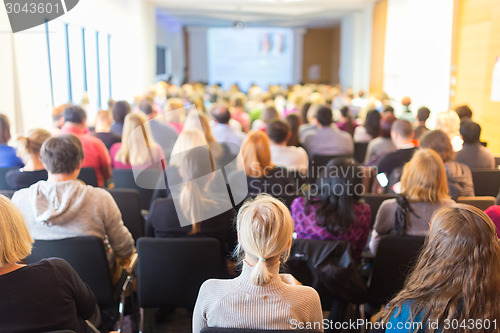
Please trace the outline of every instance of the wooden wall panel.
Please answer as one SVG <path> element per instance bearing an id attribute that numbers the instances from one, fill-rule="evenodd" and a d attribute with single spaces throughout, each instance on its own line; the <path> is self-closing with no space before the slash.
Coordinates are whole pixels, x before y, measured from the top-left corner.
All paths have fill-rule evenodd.
<path id="1" fill-rule="evenodd" d="M 340 44 L 340 25 L 333 28 L 311 28 L 304 34 L 303 47 L 302 81 L 307 83 L 314 82 L 312 83 L 327 82 L 333 84 L 339 83 Z M 320 70 L 319 77 L 316 81 L 309 78 L 309 68 L 313 65 L 320 65 Z"/>
<path id="2" fill-rule="evenodd" d="M 383 91 L 384 67 L 385 43 L 387 8 L 387 0 L 383 0 L 376 3 L 373 10 L 372 39 L 372 44 L 370 74 L 370 94 L 380 95 Z"/>

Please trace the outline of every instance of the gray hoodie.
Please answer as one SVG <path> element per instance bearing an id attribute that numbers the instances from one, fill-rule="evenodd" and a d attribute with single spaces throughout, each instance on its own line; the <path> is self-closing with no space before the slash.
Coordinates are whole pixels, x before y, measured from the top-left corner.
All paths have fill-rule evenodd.
<path id="1" fill-rule="evenodd" d="M 461 196 L 475 196 L 472 176 L 470 168 L 464 164 L 453 161 L 449 161 L 445 163 L 445 164 L 448 183 L 449 195 L 454 200 Z"/>
<path id="2" fill-rule="evenodd" d="M 103 239 L 105 246 L 111 247 L 115 256 L 119 258 L 125 258 L 131 255 L 134 249 L 134 242 L 130 233 L 123 223 L 120 212 L 112 196 L 106 190 L 86 185 L 78 180 L 69 180 L 71 181 L 55 182 L 40 181 L 28 188 L 17 191 L 12 198 L 12 202 L 22 211 L 31 235 L 35 239 L 45 240 L 60 239 L 81 236 L 95 236 Z"/>

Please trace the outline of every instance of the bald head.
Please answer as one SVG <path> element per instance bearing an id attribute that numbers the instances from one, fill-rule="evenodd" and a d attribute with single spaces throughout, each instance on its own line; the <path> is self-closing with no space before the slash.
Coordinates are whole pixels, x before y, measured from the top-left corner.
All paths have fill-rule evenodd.
<path id="1" fill-rule="evenodd" d="M 405 106 L 409 106 L 411 104 L 411 100 L 410 97 L 406 96 L 404 97 L 403 98 L 401 102 L 401 104 Z"/>
<path id="2" fill-rule="evenodd" d="M 231 118 L 231 115 L 228 108 L 224 105 L 218 104 L 212 108 L 211 113 L 216 122 L 222 124 L 228 124 Z"/>

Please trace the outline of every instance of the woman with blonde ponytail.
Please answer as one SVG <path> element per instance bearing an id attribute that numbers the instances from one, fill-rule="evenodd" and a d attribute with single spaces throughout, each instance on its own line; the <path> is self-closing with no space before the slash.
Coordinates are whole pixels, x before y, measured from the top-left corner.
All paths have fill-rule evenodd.
<path id="1" fill-rule="evenodd" d="M 322 332 L 322 312 L 319 296 L 313 288 L 303 286 L 291 277 L 279 274 L 280 264 L 287 260 L 291 245 L 294 226 L 289 210 L 282 202 L 266 194 L 261 194 L 256 199 L 246 201 L 239 211 L 237 218 L 238 245 L 235 252 L 242 258 L 243 268 L 239 277 L 230 280 L 212 279 L 208 280 L 201 286 L 193 315 L 193 332 L 197 332 L 206 327 L 217 327 L 274 330 L 286 330 L 306 328 Z"/>

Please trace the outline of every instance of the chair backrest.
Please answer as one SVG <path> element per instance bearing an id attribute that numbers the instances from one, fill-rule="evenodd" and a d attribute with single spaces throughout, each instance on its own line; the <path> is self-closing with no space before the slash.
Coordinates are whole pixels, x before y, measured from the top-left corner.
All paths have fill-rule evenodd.
<path id="1" fill-rule="evenodd" d="M 377 251 L 374 262 L 371 280 L 368 292 L 369 299 L 373 302 L 383 304 L 390 300 L 398 292 L 403 288 L 404 282 L 409 272 L 414 266 L 424 244 L 425 237 L 415 236 L 396 236 L 390 235 L 381 238 Z"/>
<path id="2" fill-rule="evenodd" d="M 310 157 L 309 163 L 308 174 L 308 181 L 311 183 L 315 182 L 319 175 L 321 168 L 325 166 L 333 159 L 341 157 L 351 157 L 353 156 L 339 155 L 313 155 L 311 159 Z"/>
<path id="3" fill-rule="evenodd" d="M 495 156 L 495 166 L 497 169 L 500 165 L 500 156 Z"/>
<path id="4" fill-rule="evenodd" d="M 20 169 L 17 167 L 2 167 L 4 168 L 0 168 L 0 190 L 9 190 L 11 189 L 9 186 L 6 181 L 6 175 L 8 171 L 13 170 Z"/>
<path id="5" fill-rule="evenodd" d="M 151 203 L 151 199 L 155 189 L 145 188 L 138 186 L 135 180 L 133 172 L 131 169 L 112 169 L 112 177 L 115 188 L 125 188 L 136 189 L 139 193 L 141 201 L 141 208 L 145 210 L 149 210 Z"/>
<path id="6" fill-rule="evenodd" d="M 364 194 L 362 197 L 366 203 L 370 206 L 371 210 L 371 226 L 373 226 L 375 221 L 378 210 L 383 201 L 396 197 L 396 195 L 394 194 Z"/>
<path id="7" fill-rule="evenodd" d="M 221 272 L 220 247 L 219 241 L 213 238 L 155 238 L 143 237 L 138 240 L 137 244 L 138 256 L 138 292 L 139 306 L 143 308 L 157 307 L 182 306 L 190 308 L 194 307 L 200 286 L 206 279 L 220 277 Z"/>
<path id="8" fill-rule="evenodd" d="M 112 196 L 120 210 L 124 224 L 130 232 L 135 241 L 139 238 L 145 236 L 145 222 L 141 212 L 141 205 L 139 193 L 136 189 L 124 189 L 118 188 L 120 189 L 112 189 L 108 190 Z"/>
<path id="9" fill-rule="evenodd" d="M 478 196 L 474 197 L 458 197 L 456 202 L 460 203 L 467 204 L 478 208 L 484 211 L 485 210 L 491 206 L 496 204 L 496 198 L 492 196 Z"/>
<path id="10" fill-rule="evenodd" d="M 5 196 L 9 198 L 10 199 L 11 199 L 15 192 L 14 190 L 0 190 L 0 194 Z"/>
<path id="11" fill-rule="evenodd" d="M 355 142 L 354 145 L 354 159 L 359 163 L 363 163 L 365 158 L 366 153 L 368 144 L 368 142 Z"/>
<path id="12" fill-rule="evenodd" d="M 296 332 L 305 333 L 319 333 L 319 331 L 311 330 L 270 330 L 250 329 L 228 328 L 206 327 L 208 328 L 204 328 L 199 332 L 202 333 L 227 333 L 231 332 L 246 333 L 298 333 Z"/>
<path id="13" fill-rule="evenodd" d="M 475 194 L 477 196 L 495 196 L 499 193 L 500 185 L 500 170 L 490 169 L 471 169 L 472 174 Z"/>
<path id="14" fill-rule="evenodd" d="M 98 185 L 96 173 L 95 169 L 91 167 L 84 167 L 80 169 L 80 172 L 78 176 L 78 179 L 82 180 L 85 184 L 90 185 L 96 187 L 98 187 Z"/>
<path id="15" fill-rule="evenodd" d="M 104 248 L 103 241 L 97 237 L 87 236 L 55 240 L 35 240 L 31 255 L 26 258 L 26 263 L 31 264 L 47 258 L 55 257 L 64 259 L 73 267 L 83 281 L 88 284 L 96 296 L 97 302 L 100 306 L 111 305 L 114 301 L 110 271 L 108 262 Z"/>

